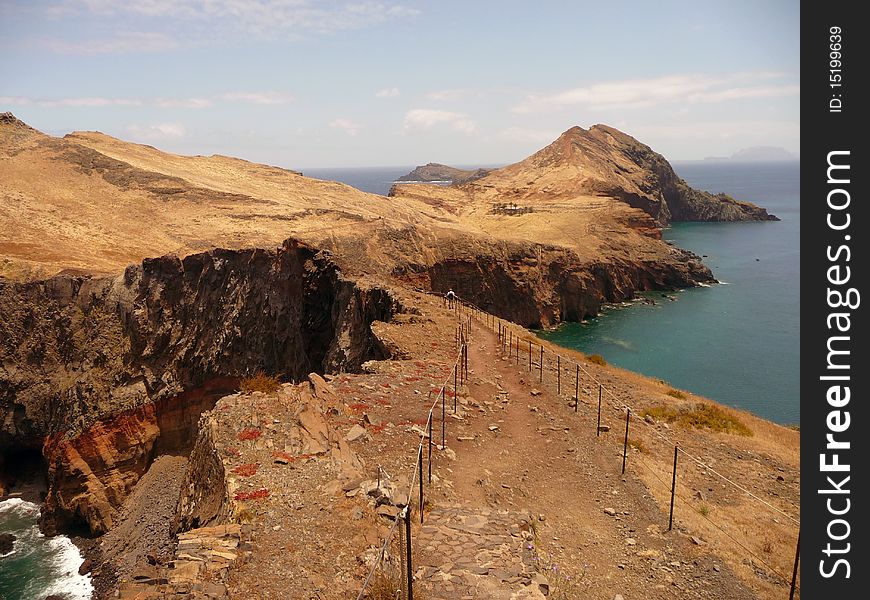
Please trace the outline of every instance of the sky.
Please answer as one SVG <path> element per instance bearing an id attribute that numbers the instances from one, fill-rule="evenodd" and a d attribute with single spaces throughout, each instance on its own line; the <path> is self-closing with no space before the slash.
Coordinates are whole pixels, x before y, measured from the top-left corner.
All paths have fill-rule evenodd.
<path id="1" fill-rule="evenodd" d="M 725 156 L 750 146 L 777 146 L 799 153 L 799 2 L 770 0 L 674 1 L 502 1 L 160 0 L 0 0 L 0 112 L 9 111 L 35 128 L 53 135 L 89 129 L 181 154 L 223 154 L 290 168 L 388 166 L 439 162 L 456 165 L 491 165 L 515 162 L 546 145 L 571 126 L 604 123 L 627 132 L 673 161 Z"/>

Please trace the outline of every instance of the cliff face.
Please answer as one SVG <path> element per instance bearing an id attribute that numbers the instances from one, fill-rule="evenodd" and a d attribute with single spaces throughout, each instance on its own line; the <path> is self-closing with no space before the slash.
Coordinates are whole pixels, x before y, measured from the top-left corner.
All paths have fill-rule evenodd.
<path id="1" fill-rule="evenodd" d="M 342 277 L 328 255 L 290 241 L 278 250 L 214 251 L 179 259 L 172 257 L 147 260 L 116 278 L 60 277 L 24 284 L 0 283 L 0 308 L 3 312 L 0 348 L 0 453 L 17 446 L 41 445 L 49 467 L 49 489 L 45 512 L 46 529 L 84 524 L 95 534 L 110 528 L 117 507 L 159 451 L 171 451 L 191 446 L 200 412 L 214 403 L 215 396 L 230 390 L 238 378 L 260 370 L 296 380 L 312 371 L 353 370 L 366 360 L 385 357 L 369 326 L 373 320 L 389 320 L 399 306 L 389 293 L 380 289 L 365 289 Z"/>
<path id="2" fill-rule="evenodd" d="M 425 270 L 426 285 L 444 294 L 449 289 L 460 290 L 461 296 L 486 310 L 527 327 L 549 327 L 564 321 L 578 321 L 598 314 L 603 304 L 624 301 L 633 297 L 639 291 L 691 287 L 700 282 L 714 281 L 711 273 L 696 255 L 677 249 L 673 251 L 679 259 L 668 263 L 659 261 L 639 262 L 632 261 L 583 263 L 571 252 L 550 248 L 537 251 L 517 249 L 504 260 L 495 260 L 491 257 L 459 257 L 439 261 Z"/>

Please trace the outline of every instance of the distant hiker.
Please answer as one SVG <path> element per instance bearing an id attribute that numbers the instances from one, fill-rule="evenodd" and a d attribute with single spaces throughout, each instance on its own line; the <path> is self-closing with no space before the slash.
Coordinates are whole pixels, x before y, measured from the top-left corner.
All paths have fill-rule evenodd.
<path id="1" fill-rule="evenodd" d="M 447 303 L 448 307 L 452 308 L 454 303 L 456 299 L 456 295 L 451 288 L 447 293 L 446 296 Z"/>

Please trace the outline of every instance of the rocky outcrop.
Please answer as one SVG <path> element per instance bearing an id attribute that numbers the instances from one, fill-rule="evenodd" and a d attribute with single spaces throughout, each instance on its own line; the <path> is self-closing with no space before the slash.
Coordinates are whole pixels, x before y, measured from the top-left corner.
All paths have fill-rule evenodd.
<path id="1" fill-rule="evenodd" d="M 409 173 L 398 178 L 396 182 L 440 182 L 463 183 L 481 178 L 492 170 L 481 168 L 474 170 L 468 170 L 460 169 L 437 163 L 429 163 L 425 165 L 418 166 Z"/>
<path id="2" fill-rule="evenodd" d="M 44 514 L 46 529 L 83 525 L 96 534 L 111 527 L 115 511 L 157 453 L 192 445 L 200 412 L 213 404 L 216 395 L 231 390 L 237 378 L 261 371 L 291 380 L 300 379 L 312 371 L 353 370 L 369 359 L 385 357 L 369 326 L 373 320 L 388 320 L 400 308 L 387 290 L 364 288 L 343 277 L 328 255 L 290 240 L 279 250 L 216 250 L 180 259 L 170 256 L 144 261 L 118 277 L 57 276 L 48 280 L 20 284 L 0 282 L 0 416 L 0 453 L 21 445 L 41 444 L 48 464 L 49 488 Z"/>
<path id="3" fill-rule="evenodd" d="M 486 192 L 514 201 L 563 198 L 569 200 L 584 196 L 596 196 L 616 198 L 635 208 L 642 209 L 662 227 L 673 221 L 730 221 L 779 220 L 764 209 L 750 203 L 739 201 L 725 194 L 713 194 L 692 188 L 676 174 L 665 158 L 634 138 L 614 128 L 603 125 L 595 125 L 587 130 L 577 127 L 570 128 L 551 144 L 520 162 L 491 172 L 464 185 L 473 193 Z"/>
<path id="4" fill-rule="evenodd" d="M 668 261 L 585 261 L 572 252 L 558 248 L 528 248 L 515 247 L 505 256 L 460 256 L 440 260 L 417 272 L 405 276 L 442 294 L 452 289 L 461 297 L 492 313 L 527 327 L 551 327 L 563 321 L 578 321 L 598 314 L 603 304 L 626 301 L 640 291 L 683 288 L 714 281 L 712 274 L 697 255 L 673 247 L 674 260 Z"/>

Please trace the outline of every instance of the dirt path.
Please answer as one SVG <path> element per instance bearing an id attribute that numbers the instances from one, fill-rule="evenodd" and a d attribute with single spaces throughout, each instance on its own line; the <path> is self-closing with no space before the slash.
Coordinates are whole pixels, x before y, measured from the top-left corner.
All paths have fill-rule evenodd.
<path id="1" fill-rule="evenodd" d="M 609 419 L 612 430 L 596 439 L 593 409 L 582 403 L 577 413 L 569 404 L 574 386 L 562 386 L 563 397 L 538 382 L 538 370 L 528 371 L 528 357 L 505 359 L 497 354 L 497 336 L 479 325 L 470 346 L 468 397 L 456 425 L 449 430 L 448 445 L 457 453 L 457 460 L 437 471 L 446 478 L 443 497 L 433 501 L 437 511 L 462 509 L 467 515 L 485 515 L 490 511 L 519 515 L 512 551 L 517 555 L 513 565 L 523 565 L 522 551 L 529 551 L 538 571 L 546 574 L 546 585 L 551 597 L 613 600 L 618 594 L 625 598 L 686 598 L 725 599 L 756 598 L 717 556 L 692 543 L 686 535 L 667 531 L 667 520 L 643 483 L 628 469 L 625 477 L 621 475 L 622 424 Z M 474 597 L 508 598 L 521 596 L 503 595 L 506 582 L 518 593 L 531 578 L 509 579 L 520 574 L 492 568 L 490 576 L 498 580 L 484 585 L 478 580 Z M 478 536 L 480 550 L 487 550 L 487 536 Z M 461 555 L 475 556 L 473 547 L 463 547 Z M 439 528 L 433 527 L 422 536 L 435 535 Z"/>

